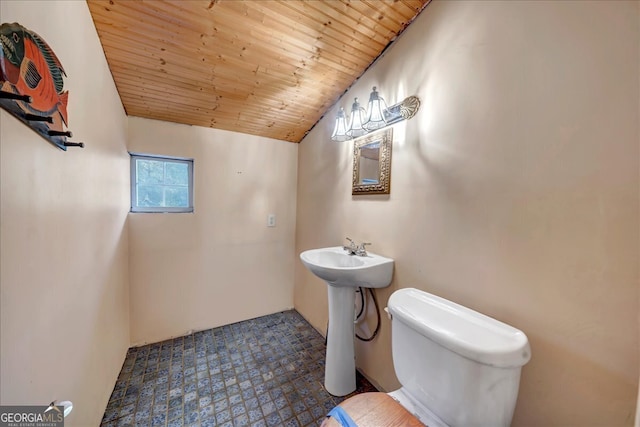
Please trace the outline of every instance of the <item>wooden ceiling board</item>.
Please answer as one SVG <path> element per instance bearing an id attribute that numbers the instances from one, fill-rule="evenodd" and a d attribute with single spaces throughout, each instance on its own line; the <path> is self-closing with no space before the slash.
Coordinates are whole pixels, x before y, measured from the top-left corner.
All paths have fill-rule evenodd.
<path id="1" fill-rule="evenodd" d="M 104 38 L 105 42 L 104 43 L 105 45 L 109 43 L 106 42 L 106 37 Z M 234 76 L 236 71 L 237 73 L 237 66 L 235 69 Z M 166 54 L 163 56 L 167 56 Z M 132 53 L 135 54 L 135 52 Z"/>
<path id="2" fill-rule="evenodd" d="M 358 2 L 358 4 L 335 2 L 330 2 L 329 7 L 324 9 L 324 13 L 335 19 L 340 19 L 344 20 L 344 16 L 352 20 L 351 28 L 357 28 L 366 35 L 374 34 L 385 41 L 387 37 L 383 37 L 379 34 L 390 33 L 395 34 L 399 25 L 401 25 L 404 16 L 395 14 L 394 9 L 388 9 L 384 15 L 377 10 L 371 8 L 364 2 Z M 318 6 L 311 2 L 309 7 Z"/>
<path id="3" fill-rule="evenodd" d="M 308 49 L 313 50 L 314 46 L 324 47 L 329 46 L 333 49 L 335 54 L 352 61 L 358 61 L 362 54 L 371 56 L 376 54 L 380 46 L 372 41 L 365 43 L 346 43 L 348 37 L 344 37 L 338 32 L 326 32 L 322 35 L 318 35 L 318 30 L 298 25 L 297 21 L 292 20 L 281 15 L 275 10 L 266 10 L 270 15 L 271 20 L 269 26 L 285 34 L 293 28 L 297 29 L 295 37 L 289 36 L 286 41 L 296 44 L 301 44 Z"/>
<path id="4" fill-rule="evenodd" d="M 244 57 L 247 47 L 253 45 L 267 51 L 275 51 L 274 57 L 278 59 L 295 60 L 301 57 L 313 58 L 316 52 L 310 44 L 301 39 L 301 33 L 296 32 L 295 37 L 290 35 L 292 28 L 288 25 L 280 25 L 281 37 L 273 40 L 274 28 L 278 26 L 277 20 L 270 20 L 268 29 L 262 30 L 265 18 L 252 19 L 253 25 L 246 21 L 251 19 L 252 13 L 245 16 L 231 13 L 237 6 L 242 6 L 242 2 L 232 0 L 229 4 L 229 10 L 216 9 L 216 15 L 208 19 L 208 23 L 214 27 L 216 31 L 205 29 L 198 33 L 203 45 L 207 45 L 207 41 L 218 43 L 216 50 L 221 49 L 225 46 L 232 48 L 226 51 L 230 54 L 235 54 Z M 236 33 L 239 24 L 251 29 L 246 33 Z M 338 61 L 333 61 L 337 64 L 343 64 L 345 60 L 350 58 L 346 55 Z M 262 2 L 258 1 L 252 12 L 260 8 Z M 198 19 L 207 19 L 199 16 Z"/>
<path id="5" fill-rule="evenodd" d="M 385 46 L 387 42 L 384 38 L 374 31 L 368 29 L 362 25 L 356 30 L 352 24 L 357 24 L 349 21 L 345 21 L 346 15 L 342 15 L 343 21 L 333 19 L 324 12 L 332 11 L 331 2 L 325 5 L 324 2 L 316 2 L 323 7 L 319 10 L 313 7 L 313 2 L 293 1 L 288 1 L 281 4 L 271 4 L 270 13 L 271 17 L 277 19 L 278 16 L 291 22 L 297 34 L 304 31 L 309 31 L 315 35 L 316 40 L 322 42 L 326 40 L 335 42 L 339 50 L 335 52 L 339 54 L 343 52 L 340 46 L 345 45 L 353 45 L 358 46 L 362 52 L 375 51 Z"/>
<path id="6" fill-rule="evenodd" d="M 138 61 L 145 61 L 150 65 L 155 65 L 156 61 L 160 61 L 161 65 L 174 64 L 180 67 L 185 55 L 191 55 L 200 61 L 192 61 L 197 67 L 196 72 L 201 73 L 206 69 L 211 69 L 209 65 L 204 63 L 207 58 L 200 52 L 178 48 L 172 49 L 172 52 L 165 51 L 160 54 L 156 54 L 157 47 L 148 44 L 140 43 L 136 46 L 128 45 L 127 37 L 116 34 L 108 34 L 101 38 L 103 46 L 112 48 L 116 53 L 111 56 L 119 59 L 122 53 L 140 57 L 140 48 L 145 54 Z M 317 72 L 330 79 L 324 79 L 317 81 L 316 87 L 327 86 L 333 91 L 337 82 L 342 84 L 352 81 L 350 74 L 341 73 L 335 68 L 318 64 L 316 68 L 318 68 Z M 233 65 L 224 68 L 216 74 L 224 73 L 225 69 L 229 69 L 229 73 L 237 78 L 239 70 L 256 74 L 260 70 L 249 63 L 228 55 L 224 52 L 218 56 L 217 60 L 227 65 Z M 269 72 L 272 76 L 281 73 L 286 79 L 293 73 L 304 75 L 307 71 L 303 68 L 291 66 L 277 58 L 272 58 L 275 64 L 267 63 Z M 187 67 L 183 74 L 188 74 L 191 68 Z M 261 58 L 271 58 L 263 53 Z M 213 58 L 209 58 L 209 62 L 214 62 Z M 166 72 L 166 66 L 161 69 Z"/>
<path id="7" fill-rule="evenodd" d="M 87 0 L 93 19 L 122 102 L 128 115 L 228 130 L 294 142 L 299 142 L 324 114 L 426 5 L 428 0 L 98 0 Z"/>

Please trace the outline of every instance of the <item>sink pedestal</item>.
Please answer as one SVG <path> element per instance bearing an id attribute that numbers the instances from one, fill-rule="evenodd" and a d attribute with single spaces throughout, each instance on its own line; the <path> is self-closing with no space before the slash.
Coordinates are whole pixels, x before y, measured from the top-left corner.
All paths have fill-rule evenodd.
<path id="1" fill-rule="evenodd" d="M 344 396 L 356 390 L 355 358 L 354 337 L 354 317 L 355 289 L 351 287 L 338 287 L 328 284 L 329 317 L 325 369 L 325 389 L 334 396 Z"/>
<path id="2" fill-rule="evenodd" d="M 355 355 L 354 307 L 355 301 L 355 289 L 359 287 L 366 288 L 382 288 L 390 285 L 393 272 L 393 259 L 370 253 L 359 256 L 347 254 L 342 246 L 308 250 L 300 253 L 300 258 L 305 267 L 328 285 L 329 319 L 325 368 L 325 389 L 334 396 L 344 396 L 356 390 Z"/>

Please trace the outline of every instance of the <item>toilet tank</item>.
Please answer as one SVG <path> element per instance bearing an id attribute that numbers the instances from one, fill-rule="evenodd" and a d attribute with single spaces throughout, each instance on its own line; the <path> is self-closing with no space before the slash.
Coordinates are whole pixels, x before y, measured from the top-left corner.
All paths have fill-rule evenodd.
<path id="1" fill-rule="evenodd" d="M 527 337 L 523 332 L 499 321 L 442 298 L 416 289 L 406 288 L 394 292 L 389 299 L 388 308 L 392 318 L 392 352 L 395 371 L 404 393 L 436 415 L 449 426 L 510 426 L 518 393 L 521 367 L 529 361 L 531 354 Z"/>

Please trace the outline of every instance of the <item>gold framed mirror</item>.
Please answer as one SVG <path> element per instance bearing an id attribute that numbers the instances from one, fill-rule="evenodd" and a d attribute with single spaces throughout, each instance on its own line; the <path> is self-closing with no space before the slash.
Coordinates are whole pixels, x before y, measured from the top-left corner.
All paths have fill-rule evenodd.
<path id="1" fill-rule="evenodd" d="M 352 195 L 365 194 L 390 194 L 391 164 L 392 140 L 393 131 L 392 127 L 378 131 L 368 134 L 354 140 L 353 172 L 352 187 Z"/>

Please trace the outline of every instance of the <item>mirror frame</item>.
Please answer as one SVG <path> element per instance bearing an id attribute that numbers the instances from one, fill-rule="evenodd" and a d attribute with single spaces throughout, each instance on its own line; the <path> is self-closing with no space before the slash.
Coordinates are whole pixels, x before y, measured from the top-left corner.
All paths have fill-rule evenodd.
<path id="1" fill-rule="evenodd" d="M 371 194 L 390 194 L 391 168 L 391 160 L 393 133 L 393 128 L 389 127 L 360 137 L 354 140 L 353 164 L 352 195 Z M 378 184 L 361 184 L 359 179 L 360 151 L 362 147 L 377 141 L 381 142 L 380 143 L 378 167 Z"/>

